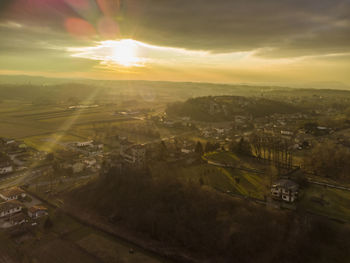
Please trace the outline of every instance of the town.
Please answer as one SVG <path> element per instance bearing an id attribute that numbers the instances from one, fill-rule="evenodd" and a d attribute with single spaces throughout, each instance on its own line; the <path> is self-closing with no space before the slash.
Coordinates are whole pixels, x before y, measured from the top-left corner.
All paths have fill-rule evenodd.
<path id="1" fill-rule="evenodd" d="M 341 174 L 323 174 L 318 171 L 324 167 L 316 167 L 316 163 L 309 163 L 314 148 L 330 145 L 341 147 L 346 151 L 350 140 L 347 132 L 350 127 L 348 116 L 343 114 L 343 110 L 350 97 L 346 95 L 341 102 L 338 97 L 335 104 L 332 100 L 326 101 L 320 96 L 308 96 L 290 97 L 282 102 L 273 99 L 273 95 L 261 97 L 219 96 L 194 98 L 181 103 L 169 103 L 163 111 L 153 111 L 142 109 L 115 113 L 116 118 L 122 115 L 123 125 L 115 125 L 111 122 L 91 125 L 86 140 L 66 140 L 64 134 L 57 139 L 48 137 L 41 140 L 41 144 L 50 146 L 49 151 L 43 150 L 28 139 L 0 138 L 1 150 L 0 173 L 4 191 L 12 192 L 11 187 L 21 187 L 50 199 L 77 183 L 82 183 L 104 175 L 113 168 L 141 170 L 150 169 L 154 176 L 162 165 L 181 168 L 189 174 L 180 180 L 200 182 L 218 191 L 232 196 L 251 199 L 264 204 L 291 209 L 306 205 L 306 209 L 319 211 L 328 198 L 326 194 L 308 196 L 308 188 L 324 187 L 345 192 L 349 191 L 346 178 Z M 348 216 L 337 211 L 323 215 L 332 217 L 335 212 L 337 220 L 348 221 Z M 314 101 L 323 102 L 313 108 L 301 107 L 300 100 L 303 104 L 308 100 L 310 104 Z M 79 107 L 78 111 L 95 110 L 99 105 Z M 331 103 L 335 106 L 325 111 L 321 109 Z M 331 118 L 338 119 L 337 123 L 326 122 Z M 253 179 L 257 181 L 257 185 L 253 185 L 248 181 Z M 4 198 L 3 204 L 6 208 L 8 199 Z M 5 217 L 13 221 L 12 213 Z M 214 180 L 226 182 L 219 185 Z M 22 219 L 21 223 L 31 222 Z M 227 181 L 227 176 L 233 179 Z M 21 208 L 13 211 L 20 212 Z M 225 175 L 224 170 L 230 175 Z"/>
<path id="2" fill-rule="evenodd" d="M 62 248 L 68 245 L 67 241 L 62 241 L 61 236 L 69 237 L 69 245 L 79 259 L 83 257 L 81 250 L 91 253 L 90 243 L 101 243 L 93 250 L 100 254 L 104 243 L 114 247 L 121 244 L 115 238 L 122 238 L 129 242 L 118 249 L 125 257 L 136 260 L 142 257 L 148 262 L 158 261 L 140 252 L 138 246 L 154 255 L 177 261 L 195 257 L 189 252 L 182 256 L 171 247 L 160 249 L 169 237 L 160 237 L 168 230 L 171 236 L 188 227 L 187 223 L 172 230 L 168 229 L 169 215 L 181 221 L 181 213 L 197 222 L 201 213 L 212 214 L 211 210 L 228 202 L 234 207 L 250 210 L 245 219 L 241 219 L 232 211 L 228 210 L 220 226 L 224 229 L 234 217 L 238 224 L 248 224 L 253 231 L 255 223 L 248 223 L 251 217 L 265 218 L 274 217 L 279 220 L 292 220 L 297 217 L 304 222 L 326 220 L 337 227 L 350 221 L 348 164 L 350 139 L 350 116 L 348 106 L 350 93 L 342 91 L 314 90 L 286 90 L 249 87 L 244 94 L 238 87 L 227 88 L 228 95 L 198 96 L 181 99 L 182 92 L 173 98 L 165 97 L 152 101 L 136 96 L 119 98 L 120 94 L 103 95 L 90 101 L 62 97 L 58 102 L 40 105 L 8 100 L 1 103 L 3 126 L 0 142 L 1 155 L 0 162 L 0 233 L 8 243 L 22 244 L 11 247 L 32 258 L 34 252 L 30 248 L 34 243 L 37 250 L 49 246 L 51 251 L 59 243 Z M 132 231 L 123 232 L 114 228 L 125 225 L 137 230 L 140 235 Z M 144 235 L 149 236 L 158 243 L 144 244 Z M 201 234 L 206 231 L 202 225 L 193 225 Z M 310 228 L 309 223 L 299 223 L 296 228 Z M 199 242 L 194 242 L 196 251 L 204 251 Z M 185 241 L 186 235 L 177 236 L 179 244 Z M 113 241 L 105 239 L 101 233 L 108 233 Z M 187 207 L 190 203 L 196 203 L 196 209 Z M 51 258 L 51 254 L 43 255 L 43 259 Z M 205 205 L 199 200 L 204 200 L 212 205 Z M 108 252 L 105 257 L 117 257 Z M 21 114 L 23 107 L 27 110 L 25 115 Z M 77 236 L 76 231 L 86 233 Z M 221 234 L 215 238 L 227 238 Z M 141 215 L 134 218 L 135 211 Z M 273 225 L 267 225 L 272 229 L 276 230 Z"/>

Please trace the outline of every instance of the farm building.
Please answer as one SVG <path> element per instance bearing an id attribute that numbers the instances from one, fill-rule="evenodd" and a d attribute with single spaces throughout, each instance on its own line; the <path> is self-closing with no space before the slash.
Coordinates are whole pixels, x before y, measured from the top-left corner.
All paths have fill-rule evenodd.
<path id="1" fill-rule="evenodd" d="M 78 142 L 76 143 L 77 147 L 82 147 L 93 146 L 93 142 L 91 139 L 90 141 L 80 142 Z"/>
<path id="2" fill-rule="evenodd" d="M 0 165 L 0 174 L 7 174 L 13 172 L 13 167 L 10 165 Z"/>
<path id="3" fill-rule="evenodd" d="M 272 198 L 292 203 L 296 200 L 298 196 L 299 186 L 298 184 L 288 179 L 280 179 L 272 184 L 271 190 Z"/>
<path id="4" fill-rule="evenodd" d="M 13 200 L 15 200 L 19 198 L 20 197 L 24 198 L 26 195 L 25 191 L 18 187 L 13 187 L 8 189 L 2 190 L 0 192 L 0 197 L 6 201 Z"/>
<path id="5" fill-rule="evenodd" d="M 85 164 L 81 162 L 77 162 L 71 166 L 73 170 L 73 173 L 79 173 L 83 171 L 85 167 Z"/>
<path id="6" fill-rule="evenodd" d="M 43 206 L 34 206 L 28 209 L 28 215 L 32 218 L 37 218 L 48 215 L 47 208 Z"/>
<path id="7" fill-rule="evenodd" d="M 4 138 L 0 138 L 0 142 L 3 144 L 8 145 L 13 143 L 16 141 L 14 139 Z"/>
<path id="8" fill-rule="evenodd" d="M 17 213 L 13 215 L 11 215 L 10 220 L 10 222 L 12 226 L 24 224 L 24 223 L 28 222 L 27 216 L 24 213 L 20 212 L 21 213 Z"/>
<path id="9" fill-rule="evenodd" d="M 87 166 L 89 168 L 95 165 L 96 165 L 97 162 L 96 159 L 92 158 L 88 158 L 90 159 L 86 159 L 83 161 Z"/>
<path id="10" fill-rule="evenodd" d="M 4 217 L 10 215 L 20 212 L 22 209 L 22 204 L 19 202 L 15 200 L 11 200 L 6 202 L 0 203 L 0 217 Z"/>
<path id="11" fill-rule="evenodd" d="M 134 145 L 130 147 L 121 152 L 121 156 L 123 157 L 124 161 L 130 164 L 132 164 L 138 167 L 142 167 L 144 165 L 146 157 L 146 149 L 144 145 Z"/>

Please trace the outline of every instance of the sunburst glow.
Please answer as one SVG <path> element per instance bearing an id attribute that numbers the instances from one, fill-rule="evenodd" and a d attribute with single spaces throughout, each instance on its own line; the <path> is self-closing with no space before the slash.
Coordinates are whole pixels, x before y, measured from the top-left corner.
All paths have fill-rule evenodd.
<path id="1" fill-rule="evenodd" d="M 147 59 L 142 56 L 143 43 L 130 39 L 116 40 L 109 40 L 98 42 L 98 45 L 93 47 L 69 48 L 68 47 L 68 51 L 71 52 L 73 57 L 78 57 L 101 61 L 101 64 L 114 65 L 125 67 L 142 67 Z"/>
<path id="2" fill-rule="evenodd" d="M 111 60 L 117 63 L 118 64 L 126 67 L 137 66 L 140 64 L 141 60 L 137 55 L 138 49 L 138 47 L 134 41 L 130 40 L 121 40 L 123 41 L 116 42 L 113 46 L 112 51 Z"/>

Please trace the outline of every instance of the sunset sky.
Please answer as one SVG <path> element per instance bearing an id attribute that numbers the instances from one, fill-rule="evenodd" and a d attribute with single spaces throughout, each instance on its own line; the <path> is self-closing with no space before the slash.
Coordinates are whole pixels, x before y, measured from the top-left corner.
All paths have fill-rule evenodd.
<path id="1" fill-rule="evenodd" d="M 292 84 L 314 82 L 341 82 L 350 86 L 350 0 L 179 0 L 0 0 L 0 74 L 13 75 L 17 74 L 56 77 L 77 77 L 99 79 L 131 79 L 236 83 L 281 83 Z"/>

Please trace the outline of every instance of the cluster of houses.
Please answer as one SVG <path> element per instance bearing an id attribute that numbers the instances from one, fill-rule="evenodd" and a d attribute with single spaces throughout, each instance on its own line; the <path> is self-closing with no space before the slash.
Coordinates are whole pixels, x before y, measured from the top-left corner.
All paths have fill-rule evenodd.
<path id="1" fill-rule="evenodd" d="M 177 137 L 164 138 L 160 141 L 143 144 L 137 144 L 130 141 L 125 137 L 118 137 L 119 143 L 117 150 L 105 155 L 104 158 L 104 163 L 108 163 L 111 166 L 125 165 L 131 168 L 141 169 L 144 168 L 149 161 L 162 160 L 170 163 L 183 162 L 189 163 L 193 162 L 196 158 L 194 158 L 195 152 L 196 142 L 188 139 Z"/>
<path id="2" fill-rule="evenodd" d="M 4 201 L 0 203 L 0 220 L 2 227 L 6 227 L 11 226 L 20 225 L 24 224 L 41 217 L 48 215 L 48 211 L 47 208 L 41 205 L 35 205 L 27 207 L 25 204 L 25 199 L 27 195 L 25 191 L 18 187 L 11 187 L 13 188 L 5 189 L 0 191 L 0 198 Z"/>
<path id="3" fill-rule="evenodd" d="M 96 172 L 100 170 L 101 166 L 101 160 L 100 162 L 101 157 L 97 156 L 93 157 L 94 156 L 85 156 L 78 152 L 70 151 L 61 151 L 56 153 L 57 158 L 59 161 L 59 166 L 61 169 L 70 170 L 73 174 L 77 174 L 88 171 L 92 172 Z"/>
<path id="4" fill-rule="evenodd" d="M 0 138 L 0 175 L 4 175 L 12 173 L 16 171 L 24 170 L 34 159 L 39 157 L 36 150 L 28 146 L 23 142 L 12 139 L 4 138 Z"/>
<path id="5" fill-rule="evenodd" d="M 123 162 L 136 168 L 142 168 L 145 166 L 146 162 L 146 149 L 145 145 L 139 144 L 135 144 L 131 142 L 125 137 L 121 137 L 120 139 L 119 152 L 120 158 Z"/>
<path id="6" fill-rule="evenodd" d="M 55 152 L 55 156 L 59 162 L 59 167 L 62 169 L 71 170 L 73 174 L 77 174 L 85 171 L 96 172 L 101 169 L 101 164 L 103 157 L 103 144 L 97 144 L 92 140 L 87 141 L 77 142 L 68 144 L 65 150 Z"/>

